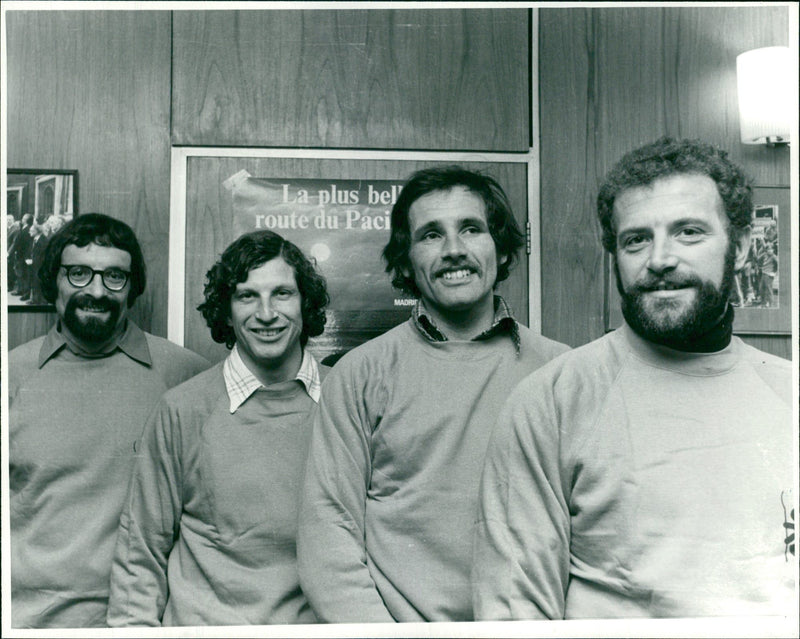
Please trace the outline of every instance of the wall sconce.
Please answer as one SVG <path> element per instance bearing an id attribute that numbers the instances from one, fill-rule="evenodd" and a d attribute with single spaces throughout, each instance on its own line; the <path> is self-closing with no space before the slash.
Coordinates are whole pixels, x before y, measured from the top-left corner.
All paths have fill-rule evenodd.
<path id="1" fill-rule="evenodd" d="M 765 144 L 770 146 L 785 145 L 790 141 L 791 83 L 798 80 L 792 75 L 790 51 L 789 47 L 775 46 L 747 51 L 737 56 L 737 76 L 741 142 L 745 144 Z"/>

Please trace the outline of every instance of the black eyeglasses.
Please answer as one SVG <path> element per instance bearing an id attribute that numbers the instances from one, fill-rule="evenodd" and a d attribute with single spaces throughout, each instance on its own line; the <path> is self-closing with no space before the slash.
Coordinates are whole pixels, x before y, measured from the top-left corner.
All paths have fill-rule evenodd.
<path id="1" fill-rule="evenodd" d="M 124 288 L 128 281 L 131 272 L 114 267 L 103 270 L 97 270 L 85 265 L 68 265 L 62 264 L 61 268 L 65 269 L 68 281 L 73 286 L 77 288 L 82 288 L 87 286 L 93 279 L 95 275 L 100 274 L 104 286 L 109 290 L 115 292 L 119 291 Z"/>

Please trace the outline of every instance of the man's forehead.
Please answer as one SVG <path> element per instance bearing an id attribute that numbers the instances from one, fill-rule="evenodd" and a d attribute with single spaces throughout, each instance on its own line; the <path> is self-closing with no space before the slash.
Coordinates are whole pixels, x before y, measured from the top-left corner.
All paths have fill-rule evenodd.
<path id="1" fill-rule="evenodd" d="M 64 248 L 61 255 L 61 262 L 64 264 L 73 264 L 78 263 L 93 266 L 99 264 L 106 266 L 118 266 L 124 268 L 128 268 L 131 266 L 132 258 L 130 253 L 126 250 L 111 246 L 104 246 L 91 242 L 84 246 L 79 246 L 75 244 L 67 244 Z"/>
<path id="2" fill-rule="evenodd" d="M 409 223 L 411 227 L 441 218 L 461 218 L 478 219 L 488 222 L 486 205 L 482 197 L 465 186 L 457 185 L 447 189 L 439 189 L 425 194 L 416 199 L 409 208 Z"/>
<path id="3" fill-rule="evenodd" d="M 646 185 L 633 186 L 621 191 L 615 199 L 613 209 L 615 221 L 619 222 L 619 217 L 634 211 L 666 212 L 667 210 L 674 211 L 683 209 L 713 211 L 725 218 L 724 205 L 715 182 L 705 175 L 689 174 L 676 174 L 657 179 Z"/>
<path id="4" fill-rule="evenodd" d="M 236 284 L 236 288 L 265 283 L 286 285 L 291 284 L 298 288 L 297 276 L 296 269 L 284 259 L 282 255 L 278 255 L 273 258 L 251 268 L 246 274 L 244 279 Z"/>

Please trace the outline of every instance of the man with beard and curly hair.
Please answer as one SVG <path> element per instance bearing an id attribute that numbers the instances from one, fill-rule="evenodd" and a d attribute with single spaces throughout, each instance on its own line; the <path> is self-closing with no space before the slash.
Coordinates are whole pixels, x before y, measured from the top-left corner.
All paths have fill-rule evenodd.
<path id="1" fill-rule="evenodd" d="M 308 339 L 323 333 L 328 296 L 324 279 L 298 247 L 269 230 L 247 233 L 233 242 L 208 272 L 204 302 L 199 306 L 214 339 L 231 349 L 230 355 L 217 365 L 167 393 L 145 429 L 141 457 L 133 477 L 128 502 L 122 516 L 112 573 L 108 621 L 111 626 L 225 625 L 313 623 L 316 619 L 300 589 L 295 550 L 299 490 L 313 417 L 327 367 L 320 366 L 306 346 Z"/>
<path id="2" fill-rule="evenodd" d="M 129 225 L 102 214 L 92 213 L 78 216 L 50 238 L 38 275 L 45 300 L 55 305 L 58 320 L 48 333 L 9 352 L 9 477 L 11 540 L 11 616 L 13 628 L 104 627 L 107 609 L 109 572 L 119 520 L 145 419 L 164 392 L 210 366 L 205 359 L 166 340 L 143 332 L 129 317 L 130 308 L 146 288 L 145 267 L 140 245 Z"/>
<path id="3" fill-rule="evenodd" d="M 747 260 L 752 212 L 751 188 L 741 170 L 729 161 L 725 152 L 699 141 L 664 138 L 627 154 L 610 172 L 599 192 L 598 207 L 604 246 L 612 255 L 625 323 L 621 328 L 552 362 L 524 380 L 510 397 L 498 419 L 483 473 L 472 577 L 478 619 L 743 616 L 796 614 L 791 409 L 792 391 L 790 362 L 757 350 L 732 335 L 734 310 L 729 301 L 734 274 Z"/>

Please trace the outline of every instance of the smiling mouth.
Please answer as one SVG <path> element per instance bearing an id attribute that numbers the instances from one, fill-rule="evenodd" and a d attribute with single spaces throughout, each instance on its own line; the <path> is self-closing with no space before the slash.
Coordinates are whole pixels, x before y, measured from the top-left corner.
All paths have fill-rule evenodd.
<path id="1" fill-rule="evenodd" d="M 77 310 L 84 312 L 91 313 L 102 313 L 109 312 L 110 309 L 104 306 L 81 305 Z"/>
<path id="2" fill-rule="evenodd" d="M 463 268 L 465 269 L 451 270 L 445 271 L 440 274 L 439 277 L 447 281 L 456 282 L 467 278 L 472 275 L 474 271 L 471 269 Z"/>
<path id="3" fill-rule="evenodd" d="M 269 338 L 276 337 L 283 332 L 284 328 L 251 328 L 250 332 L 261 337 Z"/>
<path id="4" fill-rule="evenodd" d="M 654 285 L 647 288 L 648 291 L 670 291 L 681 290 L 689 288 L 692 288 L 692 286 L 684 284 L 680 284 L 666 283 L 667 282 Z"/>

